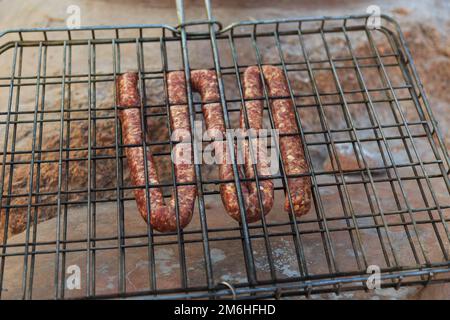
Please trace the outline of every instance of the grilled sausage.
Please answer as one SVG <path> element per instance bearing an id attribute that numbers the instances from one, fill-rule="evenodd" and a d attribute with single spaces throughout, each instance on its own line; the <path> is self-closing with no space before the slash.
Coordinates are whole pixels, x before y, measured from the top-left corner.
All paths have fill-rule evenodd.
<path id="1" fill-rule="evenodd" d="M 191 80 L 193 89 L 200 93 L 203 105 L 202 110 L 206 126 L 209 132 L 214 131 L 221 136 L 225 136 L 226 132 L 221 104 L 219 103 L 220 97 L 218 90 L 216 74 L 214 71 L 206 70 L 196 70 L 191 72 Z M 262 211 L 266 214 L 270 211 L 273 205 L 273 183 L 269 180 L 259 180 L 260 190 L 260 195 L 262 203 L 262 210 L 258 198 L 258 190 L 255 182 L 242 183 L 241 186 L 247 222 L 254 222 L 260 219 L 262 215 Z M 228 214 L 237 221 L 241 221 L 241 217 L 238 202 L 236 188 L 234 182 L 229 182 L 220 184 L 220 191 L 223 204 Z M 226 146 L 226 141 L 217 140 L 213 141 L 216 152 L 216 158 L 219 163 L 219 176 L 221 180 L 234 180 L 233 168 L 230 159 L 230 152 Z M 246 103 L 247 113 L 253 119 L 250 123 L 250 127 L 256 130 L 262 128 L 262 111 L 263 105 L 254 101 Z M 270 176 L 268 162 L 264 150 L 257 150 L 257 158 L 256 166 L 259 177 Z M 251 159 L 249 155 L 249 148 L 248 141 L 244 141 L 245 163 L 244 170 L 247 178 L 251 179 L 255 177 Z M 241 113 L 241 127 L 245 130 L 245 124 Z"/>
<path id="2" fill-rule="evenodd" d="M 150 215 L 150 224 L 157 230 L 161 232 L 177 231 L 176 201 L 178 205 L 178 219 L 180 229 L 184 228 L 191 220 L 197 191 L 195 185 L 184 184 L 176 187 L 177 198 L 174 191 L 168 205 L 165 204 L 162 191 L 159 187 L 152 187 L 160 183 L 151 152 L 146 150 L 141 146 L 143 142 L 143 135 L 141 127 L 140 98 L 137 86 L 139 76 L 135 73 L 125 73 L 117 77 L 117 105 L 123 108 L 118 112 L 122 127 L 123 144 L 136 146 L 125 147 L 125 151 L 131 176 L 132 183 L 135 187 L 134 193 L 138 209 L 142 217 L 147 221 Z M 173 131 L 180 129 L 181 134 L 179 138 L 183 141 L 190 141 L 190 125 L 188 109 L 184 100 L 178 100 L 176 96 L 169 96 L 170 100 L 178 104 L 170 106 L 170 124 Z M 175 163 L 175 175 L 177 183 L 195 183 L 195 173 L 191 152 L 191 161 L 187 163 Z M 177 74 L 173 73 L 168 75 L 168 82 L 169 92 L 179 92 L 185 89 Z M 144 151 L 146 152 L 148 174 L 145 178 L 145 164 Z M 147 196 L 145 188 L 141 187 L 146 184 L 147 179 L 149 186 Z M 150 212 L 147 211 L 147 198 L 150 202 Z"/>
<path id="3" fill-rule="evenodd" d="M 289 192 L 291 197 L 293 210 L 296 216 L 300 216 L 305 214 L 310 210 L 311 204 L 311 181 L 309 177 L 293 177 L 289 178 L 289 175 L 295 175 L 309 173 L 309 168 L 305 159 L 303 147 L 301 139 L 298 135 L 299 131 L 295 118 L 295 111 L 291 99 L 277 97 L 286 97 L 290 95 L 286 79 L 281 69 L 270 65 L 261 66 L 270 101 L 270 106 L 275 127 L 279 130 L 280 137 L 279 142 L 282 161 L 288 178 L 288 182 Z M 256 65 L 247 68 L 244 74 L 244 89 L 246 98 L 263 98 L 263 89 L 259 69 Z M 290 212 L 291 208 L 288 197 L 286 194 L 285 205 L 285 210 Z"/>

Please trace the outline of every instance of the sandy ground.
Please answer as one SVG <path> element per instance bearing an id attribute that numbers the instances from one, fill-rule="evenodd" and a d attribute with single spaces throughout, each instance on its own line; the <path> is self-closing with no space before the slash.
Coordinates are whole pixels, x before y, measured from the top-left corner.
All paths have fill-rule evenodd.
<path id="1" fill-rule="evenodd" d="M 448 110 L 450 94 L 445 85 L 450 81 L 450 3 L 444 0 L 414 1 L 346 1 L 344 5 L 339 1 L 277 1 L 277 7 L 273 8 L 272 1 L 249 1 L 244 4 L 234 1 L 213 1 L 214 14 L 224 25 L 239 20 L 304 16 L 335 15 L 357 13 L 364 13 L 368 5 L 378 4 L 382 12 L 393 16 L 399 21 L 407 39 L 433 109 L 447 141 L 450 142 L 450 133 L 446 129 L 450 123 L 450 114 Z M 95 25 L 153 23 L 177 24 L 173 1 L 73 1 L 4 1 L 0 2 L 0 30 L 20 28 L 65 26 L 67 6 L 75 4 L 81 8 L 81 24 L 86 25 Z M 241 282 L 246 280 L 243 268 L 242 256 L 236 252 L 233 245 L 219 244 L 212 249 L 217 281 Z M 365 298 L 378 299 L 413 298 L 450 298 L 449 285 L 443 286 L 432 286 L 423 291 L 418 288 L 407 288 L 399 291 L 389 290 L 366 294 L 343 294 L 339 299 Z M 160 288 L 169 288 L 178 283 L 180 266 L 176 246 L 169 246 L 157 251 L 156 256 Z M 142 281 L 148 268 L 144 246 L 127 256 L 127 286 L 130 291 L 146 288 L 148 283 Z M 99 293 L 114 293 L 117 289 L 117 257 L 115 252 L 109 254 L 99 257 L 98 281 Z M 273 251 L 278 262 L 277 269 L 281 278 L 297 275 L 293 253 L 285 249 L 293 246 L 291 239 L 281 237 L 273 242 Z M 52 289 L 46 285 L 48 279 L 45 275 L 52 274 L 54 257 L 50 255 L 36 263 L 35 295 L 43 297 L 52 297 Z M 5 274 L 7 281 L 5 287 L 9 289 L 5 297 L 15 298 L 20 296 L 21 282 L 12 281 L 18 273 L 23 271 L 20 259 L 8 259 Z M 108 214 L 116 210 L 114 205 L 98 206 L 98 232 L 106 236 L 112 236 L 110 226 L 116 231 L 115 216 Z M 202 260 L 201 245 L 189 246 L 189 274 L 193 283 L 204 281 L 205 275 L 200 273 Z M 335 239 L 342 269 L 355 267 L 350 261 L 354 261 L 348 236 L 338 234 Z M 322 251 L 313 243 L 316 239 L 312 237 L 304 243 L 312 270 L 319 274 L 324 264 Z M 72 208 L 68 225 L 77 226 L 69 237 L 82 237 L 86 229 L 85 208 Z M 26 190 L 29 173 L 27 166 L 19 166 L 15 171 L 14 188 Z M 189 19 L 204 19 L 205 15 L 200 1 L 187 1 L 186 14 Z M 71 143 L 75 146 L 85 144 L 87 140 L 85 123 L 74 124 Z M 70 169 L 71 185 L 78 186 L 85 184 L 87 172 L 84 166 L 74 166 Z M 43 241 L 52 240 L 55 232 L 55 220 L 40 223 L 38 239 Z M 257 264 L 263 279 L 268 274 L 268 267 L 262 244 L 257 244 L 255 250 L 259 252 Z M 337 195 L 336 190 L 327 190 L 322 200 L 330 204 L 329 215 L 339 214 L 339 207 L 332 204 Z M 145 234 L 145 228 L 130 215 L 125 228 L 132 234 Z M 106 163 L 98 168 L 99 185 L 107 184 L 112 164 Z M 42 168 L 43 185 L 52 185 L 48 190 L 53 190 L 52 181 L 56 167 Z M 98 141 L 109 141 L 113 133 L 111 123 L 101 123 L 99 129 L 104 135 L 98 137 Z M 49 135 L 45 143 L 49 149 L 58 148 L 59 140 L 57 135 Z M 30 127 L 18 133 L 18 141 L 23 141 L 24 149 L 30 137 Z M 209 212 L 222 212 L 221 206 L 213 199 L 208 199 Z M 74 254 L 68 257 L 68 263 L 79 263 L 86 258 L 84 254 Z M 208 222 L 219 227 L 228 221 L 215 216 Z M 25 234 L 20 234 L 10 239 L 8 243 L 20 243 L 24 241 Z M 0 61 L 0 75 L 8 74 L 8 62 Z M 395 241 L 399 248 L 405 245 L 404 231 Z M 316 121 L 315 117 L 307 115 L 306 124 L 313 128 Z M 0 92 L 1 110 L 3 112 L 7 91 Z M 17 220 L 17 233 L 23 230 L 24 220 Z M 193 55 L 193 64 L 202 65 L 202 58 Z M 29 101 L 21 102 L 33 108 L 33 100 L 31 94 Z M 323 159 L 318 152 L 317 157 L 318 167 L 322 166 Z M 448 202 L 448 194 L 443 188 L 441 197 Z M 127 204 L 127 212 L 133 212 L 133 202 Z M 368 243 L 376 234 L 364 234 Z M 332 295 L 322 295 L 314 298 L 337 298 Z M 379 254 L 379 248 L 373 248 L 365 249 Z M 325 77 L 322 82 L 326 91 L 328 82 Z M 78 101 L 85 101 L 86 96 L 80 95 Z M 192 228 L 198 227 L 198 220 L 193 222 Z M 411 258 L 406 253 L 402 257 L 407 260 Z M 84 156 L 83 151 L 72 156 Z M 361 200 L 361 208 L 368 205 Z M 53 94 L 57 95 L 59 89 L 54 89 Z M 80 199 L 75 194 L 71 200 Z M 273 222 L 278 221 L 279 217 L 273 217 Z M 339 119 L 333 125 L 340 126 Z M 229 261 L 241 261 L 237 265 Z M 53 160 L 56 155 L 48 155 Z M 358 190 L 353 197 L 358 198 Z M 48 211 L 50 217 L 55 212 Z M 53 107 L 58 108 L 56 100 Z M 430 237 L 425 231 L 423 236 Z"/>

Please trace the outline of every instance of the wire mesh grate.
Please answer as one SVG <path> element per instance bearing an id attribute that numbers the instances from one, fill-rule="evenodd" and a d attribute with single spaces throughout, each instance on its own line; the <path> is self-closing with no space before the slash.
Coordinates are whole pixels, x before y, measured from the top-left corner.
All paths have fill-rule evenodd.
<path id="1" fill-rule="evenodd" d="M 231 296 L 230 284 L 238 298 L 263 298 L 365 289 L 370 266 L 379 266 L 384 288 L 449 281 L 450 206 L 449 157 L 400 30 L 395 22 L 384 16 L 381 29 L 367 28 L 367 16 L 292 19 L 242 22 L 225 27 L 208 16 L 209 20 L 184 23 L 177 27 L 162 25 L 143 25 L 82 28 L 77 30 L 55 29 L 36 29 L 5 32 L 0 38 L 0 80 L 1 214 L 0 293 L 2 298 L 77 298 L 145 296 L 156 298 L 214 298 Z M 166 81 L 168 71 L 181 70 L 212 69 L 217 70 L 227 125 L 236 127 L 243 102 L 241 75 L 248 66 L 267 64 L 280 67 L 288 79 L 290 96 L 295 105 L 297 123 L 311 170 L 313 207 L 308 215 L 297 219 L 283 211 L 282 200 L 277 200 L 270 214 L 257 223 L 239 225 L 228 217 L 220 204 L 217 168 L 211 165 L 196 165 L 198 196 L 193 220 L 187 228 L 170 233 L 156 233 L 138 217 L 123 148 L 114 81 L 119 73 L 134 70 L 139 74 L 145 133 L 144 145 L 151 149 L 163 178 L 161 184 L 168 198 L 175 182 L 170 156 L 173 144 L 170 138 Z M 284 199 L 286 175 L 282 171 L 272 176 L 276 199 Z M 201 120 L 201 103 L 189 87 L 188 92 L 191 120 Z M 275 127 L 267 104 L 274 98 L 265 94 L 265 123 L 268 128 Z M 75 268 L 80 270 L 80 289 L 71 287 Z"/>

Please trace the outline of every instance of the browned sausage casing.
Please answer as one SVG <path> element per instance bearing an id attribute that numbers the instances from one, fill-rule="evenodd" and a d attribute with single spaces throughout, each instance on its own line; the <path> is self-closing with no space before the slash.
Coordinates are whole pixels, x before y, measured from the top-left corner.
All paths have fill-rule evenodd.
<path id="1" fill-rule="evenodd" d="M 282 161 L 287 175 L 295 175 L 309 173 L 309 168 L 305 158 L 301 137 L 297 135 L 281 136 L 284 134 L 299 134 L 298 127 L 296 122 L 294 106 L 290 99 L 275 97 L 287 97 L 290 95 L 285 75 L 281 69 L 273 66 L 265 65 L 262 69 L 270 100 L 270 107 L 272 112 L 274 124 L 280 135 L 279 143 Z M 293 207 L 294 214 L 297 216 L 305 215 L 310 209 L 311 205 L 311 181 L 309 177 L 297 177 L 295 178 L 288 178 L 288 185 Z M 247 68 L 244 74 L 244 86 L 245 98 L 260 98 L 264 96 L 259 69 L 256 65 Z M 285 210 L 290 212 L 290 205 L 288 196 L 286 194 L 285 205 Z"/>
<path id="2" fill-rule="evenodd" d="M 176 201 L 175 192 L 167 205 L 165 204 L 162 191 L 159 187 L 151 187 L 160 183 L 151 152 L 146 150 L 148 174 L 145 178 L 144 150 L 142 146 L 143 136 L 141 127 L 140 98 L 138 90 L 138 75 L 134 73 L 125 73 L 117 77 L 117 105 L 123 108 L 118 112 L 122 126 L 123 144 L 128 145 L 138 145 L 134 147 L 126 147 L 125 151 L 131 176 L 132 184 L 141 188 L 133 189 L 138 209 L 142 217 L 147 221 L 148 216 L 147 207 L 147 198 L 150 202 L 150 223 L 155 229 L 161 232 L 177 231 Z M 179 228 L 184 228 L 191 220 L 197 191 L 195 185 L 184 185 L 176 187 L 177 192 L 179 219 Z M 170 96 L 170 100 L 181 104 L 170 106 L 170 123 L 172 130 L 181 129 L 190 140 L 190 125 L 188 107 L 184 105 L 185 101 L 178 101 L 176 97 Z M 195 173 L 192 158 L 190 163 L 175 164 L 175 175 L 177 183 L 195 183 Z M 183 85 L 184 81 L 179 81 L 176 72 L 168 75 L 169 92 L 178 92 L 178 90 L 184 90 Z M 147 197 L 145 188 L 143 188 L 147 179 L 149 185 Z"/>
<path id="3" fill-rule="evenodd" d="M 210 70 L 196 70 L 191 72 L 191 79 L 193 90 L 199 91 L 203 103 L 202 110 L 205 120 L 207 130 L 215 130 L 221 133 L 225 138 L 226 130 L 222 110 L 218 88 L 216 73 Z M 247 223 L 254 222 L 260 219 L 262 215 L 261 208 L 258 198 L 258 190 L 255 182 L 241 183 Z M 234 182 L 221 183 L 220 189 L 222 201 L 228 214 L 237 221 L 241 221 L 241 217 L 237 197 L 236 188 Z M 223 153 L 216 154 L 219 165 L 219 175 L 221 180 L 234 180 L 234 174 L 226 141 L 213 141 L 216 146 L 215 150 L 223 150 Z M 264 215 L 270 211 L 273 205 L 273 184 L 271 180 L 259 180 L 261 203 Z M 262 119 L 263 105 L 253 102 L 246 103 L 247 112 L 252 119 L 249 126 L 254 129 L 260 129 L 262 126 Z M 265 152 L 262 148 L 256 148 L 257 152 L 256 165 L 257 171 L 259 177 L 270 176 L 270 172 L 267 159 Z M 255 177 L 255 175 L 249 153 L 249 146 L 247 141 L 244 142 L 245 162 L 244 169 L 246 177 L 250 179 Z M 241 127 L 245 129 L 245 124 L 241 116 Z"/>

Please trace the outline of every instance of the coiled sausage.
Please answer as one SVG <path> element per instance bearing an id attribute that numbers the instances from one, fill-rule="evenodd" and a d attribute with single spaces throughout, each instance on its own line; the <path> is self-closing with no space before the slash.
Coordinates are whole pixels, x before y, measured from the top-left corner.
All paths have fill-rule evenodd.
<path id="1" fill-rule="evenodd" d="M 305 158 L 302 141 L 299 135 L 298 127 L 295 118 L 295 111 L 291 99 L 278 97 L 288 97 L 290 94 L 286 79 L 283 72 L 280 68 L 268 65 L 264 65 L 262 68 L 263 77 L 266 84 L 269 97 L 271 110 L 275 127 L 279 130 L 280 137 L 279 141 L 281 157 L 287 176 L 294 175 L 305 174 L 309 172 L 309 168 Z M 311 180 L 309 176 L 288 178 L 288 185 L 294 213 L 297 217 L 305 214 L 310 210 L 311 204 Z M 244 74 L 244 90 L 246 98 L 254 99 L 264 97 L 259 67 L 253 66 L 247 68 Z M 285 210 L 290 212 L 291 208 L 287 194 L 285 200 Z"/>
<path id="2" fill-rule="evenodd" d="M 176 200 L 178 198 L 179 228 L 184 228 L 191 220 L 197 191 L 196 186 L 187 184 L 195 182 L 195 172 L 191 152 L 191 161 L 175 163 L 175 172 L 176 182 L 185 184 L 176 187 L 177 198 L 174 191 L 168 205 L 165 204 L 162 191 L 159 187 L 151 187 L 160 183 L 151 151 L 146 151 L 148 174 L 145 178 L 144 150 L 142 146 L 143 136 L 141 127 L 140 100 L 138 89 L 138 75 L 134 73 L 125 73 L 117 77 L 117 105 L 122 108 L 119 112 L 119 116 L 122 126 L 123 143 L 127 145 L 137 145 L 124 148 L 131 176 L 132 184 L 140 187 L 133 189 L 138 209 L 142 217 L 147 221 L 148 217 L 147 206 L 147 198 L 150 202 L 150 223 L 157 231 L 166 232 L 177 230 Z M 170 124 L 173 131 L 177 130 L 181 133 L 179 137 L 180 141 L 190 141 L 190 125 L 188 108 L 184 101 L 178 99 L 178 95 L 170 95 L 169 100 L 176 105 L 170 105 Z M 179 78 L 178 73 L 169 73 L 168 78 L 168 84 L 169 92 L 175 93 L 174 87 L 179 88 L 183 82 Z M 148 194 L 142 186 L 146 184 L 146 179 L 149 185 Z"/>
<path id="3" fill-rule="evenodd" d="M 200 93 L 203 105 L 202 110 L 207 130 L 214 131 L 223 137 L 226 133 L 221 103 L 219 103 L 220 97 L 218 89 L 216 73 L 211 70 L 196 70 L 191 72 L 191 80 L 193 89 Z M 258 198 L 258 190 L 255 182 L 241 183 L 241 187 L 244 203 L 247 223 L 254 222 L 260 219 L 263 213 L 266 214 L 270 211 L 273 205 L 273 181 L 264 179 L 259 181 L 262 210 Z M 223 204 L 228 214 L 237 221 L 241 221 L 241 217 L 237 197 L 236 188 L 234 182 L 229 182 L 220 184 L 220 191 Z M 219 164 L 219 176 L 221 180 L 234 180 L 234 175 L 229 152 L 226 146 L 226 141 L 214 140 L 216 152 L 223 149 L 223 152 L 216 153 L 216 158 Z M 249 117 L 252 118 L 250 122 L 250 128 L 257 130 L 262 128 L 262 116 L 263 106 L 259 103 L 255 101 L 245 103 Z M 252 147 L 257 150 L 256 166 L 259 177 L 270 176 L 270 172 L 266 154 L 264 149 Z M 255 176 L 249 151 L 249 144 L 246 139 L 244 142 L 245 161 L 244 170 L 246 178 L 250 179 L 255 178 Z M 241 128 L 245 129 L 245 124 L 243 120 L 243 116 L 241 113 Z"/>

